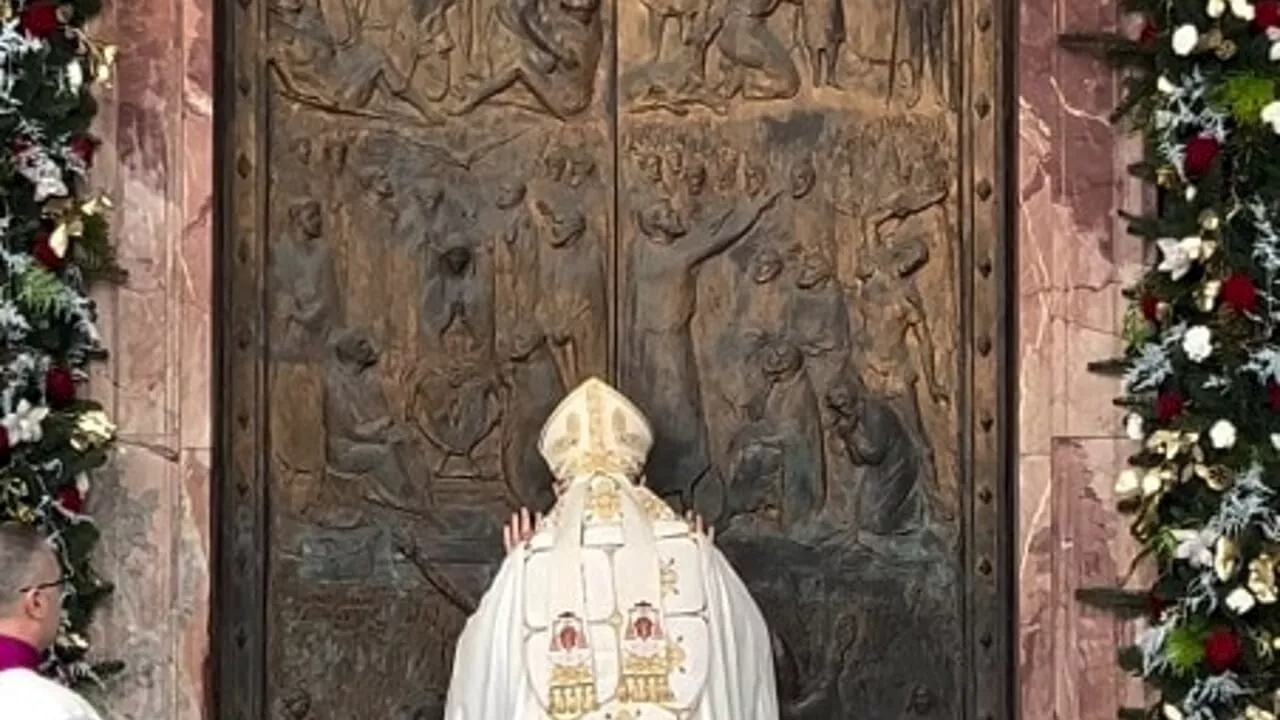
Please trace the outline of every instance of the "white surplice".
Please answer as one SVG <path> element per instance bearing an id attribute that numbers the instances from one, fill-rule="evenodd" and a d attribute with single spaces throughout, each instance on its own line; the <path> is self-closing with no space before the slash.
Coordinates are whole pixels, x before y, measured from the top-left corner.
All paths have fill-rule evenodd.
<path id="1" fill-rule="evenodd" d="M 760 611 L 722 554 L 649 490 L 636 483 L 653 439 L 645 417 L 624 397 L 602 381 L 592 378 L 569 395 L 548 419 L 538 446 L 560 484 L 560 498 L 532 539 L 509 554 L 458 641 L 445 718 L 453 720 L 778 720 L 778 710 L 769 634 Z"/>
<path id="2" fill-rule="evenodd" d="M 0 717 L 27 720 L 101 720 L 96 711 L 83 699 L 71 690 L 30 670 L 24 669 L 11 669 L 0 672 Z"/>

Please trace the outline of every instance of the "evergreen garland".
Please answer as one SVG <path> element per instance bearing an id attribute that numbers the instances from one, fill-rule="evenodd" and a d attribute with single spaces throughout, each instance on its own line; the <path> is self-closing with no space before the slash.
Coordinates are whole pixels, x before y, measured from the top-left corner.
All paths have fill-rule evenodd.
<path id="1" fill-rule="evenodd" d="M 1136 40 L 1113 34 L 1065 36 L 1067 47 L 1101 53 L 1125 72 L 1126 94 L 1113 119 L 1128 119 L 1145 140 L 1144 158 L 1131 171 L 1160 189 L 1161 202 L 1153 213 L 1128 218 L 1131 232 L 1150 242 L 1150 261 L 1142 277 L 1128 291 L 1124 358 L 1096 366 L 1122 371 L 1126 434 L 1142 445 L 1116 482 L 1116 494 L 1145 557 L 1155 560 L 1156 580 L 1144 590 L 1090 589 L 1079 592 L 1081 601 L 1115 610 L 1123 617 L 1146 616 L 1147 624 L 1134 646 L 1120 651 L 1120 666 L 1147 681 L 1157 699 L 1148 707 L 1122 709 L 1119 717 L 1176 720 L 1276 720 L 1280 672 L 1280 496 L 1280 224 L 1280 0 L 1127 0 L 1125 10 L 1142 16 L 1146 22 Z"/>
<path id="2" fill-rule="evenodd" d="M 100 0 L 0 0 L 0 247 L 0 520 L 34 524 L 47 534 L 59 552 L 64 574 L 64 621 L 58 641 L 47 659 L 45 671 L 70 685 L 99 680 L 121 668 L 118 662 L 90 661 L 88 630 L 94 609 L 112 588 L 93 569 L 90 556 L 99 536 L 95 524 L 82 512 L 92 471 L 106 464 L 116 431 L 99 404 L 79 396 L 79 385 L 88 378 L 87 364 L 103 355 L 94 306 L 86 288 L 95 281 L 118 281 L 121 277 L 103 215 L 108 203 L 88 188 L 88 174 L 98 142 L 89 132 L 97 110 L 92 91 L 109 76 L 114 50 L 95 45 L 84 27 L 100 10 Z"/>

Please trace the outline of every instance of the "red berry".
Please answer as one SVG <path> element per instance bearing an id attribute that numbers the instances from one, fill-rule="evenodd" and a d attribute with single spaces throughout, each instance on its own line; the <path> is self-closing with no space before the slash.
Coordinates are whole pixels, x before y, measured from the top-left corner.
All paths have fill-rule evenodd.
<path id="1" fill-rule="evenodd" d="M 79 135 L 71 139 L 69 145 L 71 152 L 77 156 L 87 166 L 92 166 L 95 153 L 98 146 L 98 141 L 90 135 Z"/>
<path id="2" fill-rule="evenodd" d="M 57 254 L 52 247 L 49 241 L 49 235 L 46 233 L 42 233 L 34 240 L 31 251 L 36 261 L 49 270 L 53 272 L 57 272 L 62 269 L 65 263 L 65 259 Z"/>
<path id="3" fill-rule="evenodd" d="M 1159 28 L 1152 20 L 1148 18 L 1144 22 L 1140 30 L 1138 38 L 1139 43 L 1145 47 L 1151 47 L 1158 41 L 1159 35 Z"/>
<path id="4" fill-rule="evenodd" d="M 1180 414 L 1183 410 L 1185 406 L 1185 400 L 1181 394 L 1176 391 L 1167 391 L 1159 394 L 1156 400 L 1155 407 L 1156 418 L 1161 422 L 1168 422 Z"/>
<path id="5" fill-rule="evenodd" d="M 1251 279 L 1246 273 L 1235 272 L 1223 281 L 1220 291 L 1221 300 L 1224 305 L 1238 312 L 1251 312 L 1256 309 L 1258 301 L 1258 293 Z"/>
<path id="6" fill-rule="evenodd" d="M 1242 652 L 1242 644 L 1238 636 L 1228 629 L 1218 629 L 1209 633 L 1204 642 L 1205 661 L 1211 670 L 1218 673 L 1224 672 L 1234 667 L 1238 661 Z"/>
<path id="7" fill-rule="evenodd" d="M 1252 22 L 1253 26 L 1256 30 L 1263 31 L 1272 28 L 1280 27 L 1280 0 L 1257 0 L 1254 4 L 1254 18 Z"/>
<path id="8" fill-rule="evenodd" d="M 58 29 L 60 24 L 57 7 L 54 3 L 43 0 L 38 0 L 35 2 L 29 3 L 23 11 L 20 18 L 20 26 L 27 35 L 36 38 L 48 38 Z"/>
<path id="9" fill-rule="evenodd" d="M 83 506 L 84 498 L 76 487 L 72 486 L 68 486 L 60 489 L 56 496 L 56 501 L 62 508 L 71 513 L 76 514 L 80 514 L 83 510 Z"/>
<path id="10" fill-rule="evenodd" d="M 1185 146 L 1184 167 L 1188 177 L 1197 178 L 1208 172 L 1218 155 L 1220 148 L 1219 142 L 1211 136 L 1205 135 L 1199 135 L 1188 141 Z"/>
<path id="11" fill-rule="evenodd" d="M 1154 592 L 1149 592 L 1146 597 L 1146 603 L 1148 616 L 1153 620 L 1159 620 L 1164 611 L 1168 606 L 1167 602 Z"/>
<path id="12" fill-rule="evenodd" d="M 1140 310 L 1143 317 L 1150 323 L 1155 324 L 1158 322 L 1159 308 L 1160 301 L 1156 296 L 1149 294 L 1144 294 L 1140 300 Z"/>
<path id="13" fill-rule="evenodd" d="M 48 369 L 45 380 L 45 393 L 48 404 L 55 409 L 65 408 L 76 400 L 76 385 L 74 377 L 68 368 L 61 366 L 53 366 Z"/>

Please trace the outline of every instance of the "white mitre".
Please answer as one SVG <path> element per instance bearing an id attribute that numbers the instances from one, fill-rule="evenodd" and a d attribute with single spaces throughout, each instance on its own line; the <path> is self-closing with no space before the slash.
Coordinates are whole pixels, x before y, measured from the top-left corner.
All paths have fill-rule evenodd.
<path id="1" fill-rule="evenodd" d="M 650 425 L 632 402 L 601 380 L 592 377 L 567 396 L 547 420 L 538 446 L 560 486 L 560 499 L 528 547 L 525 574 L 526 655 L 530 683 L 544 711 L 554 719 L 620 717 L 644 707 L 646 718 L 690 718 L 699 704 L 708 673 L 709 628 L 702 570 L 703 542 L 662 500 L 638 483 L 653 440 Z"/>

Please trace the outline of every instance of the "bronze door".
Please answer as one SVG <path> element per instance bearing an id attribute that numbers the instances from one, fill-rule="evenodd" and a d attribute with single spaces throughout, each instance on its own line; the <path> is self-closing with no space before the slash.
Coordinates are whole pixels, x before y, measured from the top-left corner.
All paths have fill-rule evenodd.
<path id="1" fill-rule="evenodd" d="M 1009 297 L 1006 178 L 997 171 L 1011 132 L 1002 35 L 1013 12 L 972 0 L 241 0 L 223 8 L 223 184 L 222 467 L 219 499 L 218 702 L 220 718 L 441 718 L 454 640 L 500 558 L 501 520 L 515 507 L 550 503 L 550 479 L 534 447 L 542 420 L 570 386 L 593 373 L 617 381 L 649 414 L 659 438 L 647 475 L 674 506 L 697 509 L 720 527 L 718 538 L 770 619 L 787 719 L 1006 717 L 1010 711 L 1007 414 L 1001 318 Z"/>

